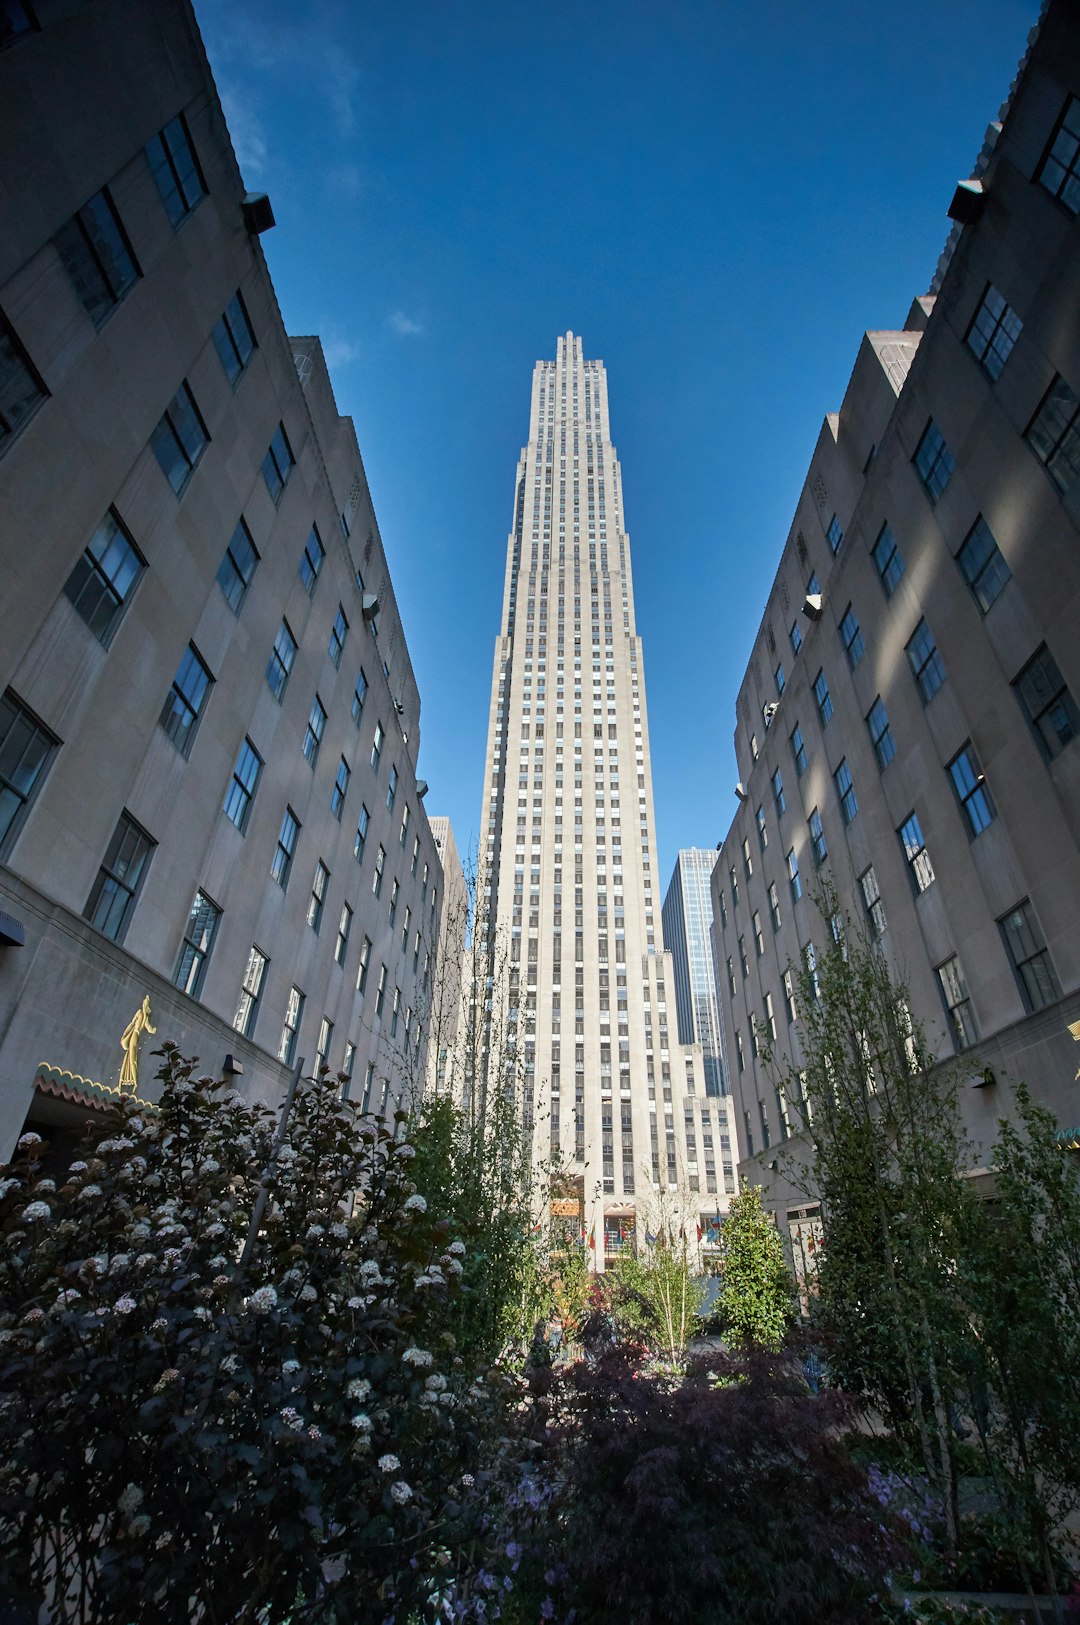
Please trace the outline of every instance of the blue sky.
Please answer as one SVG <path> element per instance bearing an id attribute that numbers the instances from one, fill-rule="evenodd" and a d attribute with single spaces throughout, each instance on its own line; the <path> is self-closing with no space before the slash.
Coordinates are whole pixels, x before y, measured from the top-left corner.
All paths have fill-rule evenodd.
<path id="1" fill-rule="evenodd" d="M 716 845 L 734 813 L 734 699 L 822 417 L 839 406 L 863 329 L 901 326 L 912 298 L 926 291 L 949 226 L 944 210 L 1006 94 L 1037 12 L 1036 0 L 759 1 L 754 7 L 719 0 L 397 0 L 194 0 L 247 184 L 269 191 L 279 225 L 263 242 L 287 328 L 323 335 L 340 409 L 354 417 L 422 696 L 421 775 L 429 781 L 428 811 L 449 814 L 462 849 L 475 844 L 481 802 L 488 703 L 517 456 L 526 436 L 532 365 L 571 327 L 608 370 L 613 438 L 622 463 L 647 689 L 662 886 L 681 846 Z"/>

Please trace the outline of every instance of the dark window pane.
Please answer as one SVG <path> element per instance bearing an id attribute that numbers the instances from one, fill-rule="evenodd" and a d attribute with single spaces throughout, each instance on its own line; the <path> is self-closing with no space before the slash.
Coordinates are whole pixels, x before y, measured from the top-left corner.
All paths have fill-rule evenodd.
<path id="1" fill-rule="evenodd" d="M 68 579 L 63 590 L 79 614 L 102 644 L 108 647 L 132 591 L 144 567 L 144 562 L 134 548 L 115 515 L 110 512 L 98 527 Z"/>

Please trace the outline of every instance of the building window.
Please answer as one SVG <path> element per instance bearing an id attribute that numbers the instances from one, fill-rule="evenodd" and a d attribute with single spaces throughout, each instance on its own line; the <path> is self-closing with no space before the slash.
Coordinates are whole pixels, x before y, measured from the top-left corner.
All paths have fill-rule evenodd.
<path id="1" fill-rule="evenodd" d="M 0 857 L 4 856 L 13 845 L 34 795 L 44 780 L 49 764 L 59 744 L 57 738 L 32 715 L 10 689 L 0 697 Z"/>
<path id="2" fill-rule="evenodd" d="M 362 862 L 365 848 L 370 819 L 370 815 L 366 805 L 362 805 L 360 812 L 354 845 L 354 855 L 357 862 Z"/>
<path id="3" fill-rule="evenodd" d="M 814 681 L 813 687 L 822 726 L 826 726 L 833 714 L 833 708 L 825 674 L 820 669 Z"/>
<path id="4" fill-rule="evenodd" d="M 372 946 L 370 938 L 365 936 L 361 946 L 357 984 L 357 993 L 364 994 L 366 987 Z"/>
<path id="5" fill-rule="evenodd" d="M 263 761 L 249 739 L 245 737 L 238 754 L 223 806 L 224 813 L 241 832 L 245 832 Z"/>
<path id="6" fill-rule="evenodd" d="M 295 461 L 283 424 L 280 420 L 262 464 L 262 472 L 267 489 L 274 504 L 278 503 L 291 474 Z"/>
<path id="7" fill-rule="evenodd" d="M 315 933 L 319 935 L 330 875 L 326 866 L 320 859 L 317 863 L 307 910 L 307 923 Z"/>
<path id="8" fill-rule="evenodd" d="M 341 1098 L 343 1102 L 349 1098 L 351 1080 L 354 1072 L 356 1052 L 357 1047 L 355 1042 L 348 1041 L 345 1047 L 341 1071 L 343 1079 Z"/>
<path id="9" fill-rule="evenodd" d="M 776 882 L 771 882 L 768 888 L 768 897 L 772 927 L 774 932 L 779 931 L 782 922 Z"/>
<path id="10" fill-rule="evenodd" d="M 736 986 L 734 974 L 734 964 L 732 956 L 727 956 L 726 965 L 730 994 L 733 999 L 736 992 Z"/>
<path id="11" fill-rule="evenodd" d="M 742 842 L 742 851 L 744 870 L 747 880 L 751 879 L 753 872 L 753 866 L 750 847 L 750 841 L 748 837 L 745 837 Z"/>
<path id="12" fill-rule="evenodd" d="M 100 327 L 140 276 L 131 247 L 107 188 L 90 199 L 57 234 L 55 243 L 75 289 L 96 327 Z"/>
<path id="13" fill-rule="evenodd" d="M 978 1035 L 970 999 L 958 958 L 954 955 L 937 968 L 936 973 L 942 998 L 947 1011 L 952 1038 L 957 1051 L 962 1051 L 972 1046 L 977 1040 Z"/>
<path id="14" fill-rule="evenodd" d="M 843 531 L 836 514 L 834 513 L 827 528 L 826 534 L 831 550 L 834 555 L 839 551 L 843 538 Z"/>
<path id="15" fill-rule="evenodd" d="M 797 774 L 799 778 L 805 773 L 807 766 L 807 756 L 800 726 L 797 724 L 793 730 L 790 739 L 790 743 Z"/>
<path id="16" fill-rule="evenodd" d="M 802 887 L 797 856 L 793 847 L 787 854 L 787 864 L 790 888 L 793 901 L 798 901 L 802 895 Z"/>
<path id="17" fill-rule="evenodd" d="M 948 771 L 971 836 L 977 836 L 993 822 L 996 812 L 973 748 L 969 741 L 948 765 Z"/>
<path id="18" fill-rule="evenodd" d="M 992 380 L 997 380 L 1022 330 L 1022 323 L 1010 306 L 992 284 L 988 284 L 966 334 L 966 344 Z"/>
<path id="19" fill-rule="evenodd" d="M 957 563 L 981 611 L 985 614 L 1000 594 L 1011 577 L 1011 572 L 985 522 L 980 516 L 976 521 L 957 554 Z"/>
<path id="20" fill-rule="evenodd" d="M 886 523 L 882 528 L 872 550 L 872 554 L 886 598 L 891 597 L 904 573 L 905 565 L 891 530 Z"/>
<path id="21" fill-rule="evenodd" d="M 923 486 L 931 502 L 935 504 L 946 488 L 955 466 L 955 461 L 948 449 L 943 437 L 934 422 L 930 419 L 921 438 L 913 460 Z"/>
<path id="22" fill-rule="evenodd" d="M 245 522 L 242 517 L 238 522 L 218 570 L 216 579 L 234 614 L 239 615 L 244 598 L 260 558 L 253 544 Z"/>
<path id="23" fill-rule="evenodd" d="M 201 995 L 206 970 L 222 911 L 202 891 L 197 891 L 190 911 L 186 930 L 174 974 L 174 984 L 192 998 L 198 999 Z"/>
<path id="24" fill-rule="evenodd" d="M 386 803 L 388 810 L 393 811 L 398 783 L 398 771 L 395 764 L 390 770 L 387 793 L 386 794 Z"/>
<path id="25" fill-rule="evenodd" d="M 348 629 L 348 624 L 343 607 L 339 604 L 331 632 L 328 650 L 328 654 L 335 668 L 339 670 Z"/>
<path id="26" fill-rule="evenodd" d="M 298 568 L 298 574 L 309 595 L 313 596 L 319 572 L 326 553 L 315 525 L 313 525 L 301 556 Z"/>
<path id="27" fill-rule="evenodd" d="M 752 916 L 752 923 L 755 945 L 756 957 L 760 959 L 764 954 L 765 947 L 760 911 L 755 911 Z"/>
<path id="28" fill-rule="evenodd" d="M 121 816 L 84 909 L 84 917 L 110 940 L 122 944 L 156 844 L 126 811 Z"/>
<path id="29" fill-rule="evenodd" d="M 380 896 L 384 872 L 386 853 L 381 843 L 377 849 L 372 882 L 372 890 L 375 896 Z"/>
<path id="30" fill-rule="evenodd" d="M 381 752 L 385 738 L 385 733 L 380 721 L 376 726 L 374 734 L 370 761 L 372 769 L 377 772 L 380 760 Z"/>
<path id="31" fill-rule="evenodd" d="M 912 884 L 916 893 L 922 893 L 933 883 L 935 876 L 925 844 L 918 817 L 913 810 L 897 832 L 907 864 Z"/>
<path id="32" fill-rule="evenodd" d="M 1080 99 L 1070 95 L 1061 114 L 1048 150 L 1035 176 L 1040 183 L 1074 215 L 1080 212 Z"/>
<path id="33" fill-rule="evenodd" d="M 0 6 L 0 50 L 7 48 L 18 39 L 28 33 L 40 29 L 29 0 L 5 0 Z"/>
<path id="34" fill-rule="evenodd" d="M 740 1033 L 736 1030 L 735 1037 L 738 1070 L 741 1075 L 745 1070 L 745 1057 L 743 1041 Z"/>
<path id="35" fill-rule="evenodd" d="M 328 1065 L 328 1058 L 332 1042 L 334 1025 L 325 1015 L 321 1021 L 316 1053 L 314 1073 L 318 1077 Z"/>
<path id="36" fill-rule="evenodd" d="M 827 846 L 819 810 L 815 807 L 812 811 L 808 820 L 808 825 L 813 856 L 816 864 L 821 865 L 827 858 Z"/>
<path id="37" fill-rule="evenodd" d="M 802 636 L 797 620 L 791 624 L 789 631 L 789 639 L 792 647 L 793 655 L 797 655 L 802 644 Z"/>
<path id="38" fill-rule="evenodd" d="M 327 713 L 316 693 L 311 709 L 305 731 L 302 747 L 302 753 L 314 771 L 316 764 L 327 718 Z"/>
<path id="39" fill-rule="evenodd" d="M 161 726 L 184 757 L 188 756 L 214 680 L 193 645 L 189 645 L 184 654 L 159 718 Z"/>
<path id="40" fill-rule="evenodd" d="M 777 815 L 783 814 L 786 809 L 786 801 L 784 793 L 781 770 L 777 767 L 772 776 L 772 787 Z"/>
<path id="41" fill-rule="evenodd" d="M 283 891 L 287 888 L 288 880 L 301 826 L 291 807 L 287 807 L 280 829 L 271 869 L 271 877 L 280 886 Z"/>
<path id="42" fill-rule="evenodd" d="M 1080 713 L 1056 662 L 1044 643 L 1014 680 L 1012 685 L 1045 759 L 1050 760 L 1057 756 L 1080 731 Z"/>
<path id="43" fill-rule="evenodd" d="M 1043 937 L 1029 900 L 1025 899 L 998 921 L 1026 1008 L 1031 1014 L 1053 1003 L 1061 996 L 1058 981 Z"/>
<path id="44" fill-rule="evenodd" d="M 400 895 L 400 885 L 399 880 L 395 877 L 392 883 L 388 914 L 388 922 L 392 928 L 395 924 Z"/>
<path id="45" fill-rule="evenodd" d="M 871 933 L 876 937 L 882 936 L 886 928 L 886 920 L 883 905 L 875 872 L 872 865 L 859 876 L 858 882 Z"/>
<path id="46" fill-rule="evenodd" d="M 883 703 L 879 695 L 875 700 L 865 719 L 879 769 L 883 770 L 895 757 L 895 745 L 891 733 L 888 716 Z"/>
<path id="47" fill-rule="evenodd" d="M 820 999 L 820 982 L 816 959 L 816 951 L 813 942 L 808 942 L 803 947 L 802 954 L 805 974 L 809 981 L 812 997 L 815 1002 Z"/>
<path id="48" fill-rule="evenodd" d="M 331 799 L 331 812 L 340 821 L 350 779 L 350 769 L 346 760 L 343 756 L 340 760 Z"/>
<path id="49" fill-rule="evenodd" d="M 402 820 L 399 835 L 399 846 L 404 850 L 407 843 L 407 837 L 410 820 L 410 810 L 407 803 L 403 808 Z"/>
<path id="50" fill-rule="evenodd" d="M 0 450 L 17 433 L 39 403 L 46 398 L 47 391 L 12 328 L 0 312 Z"/>
<path id="51" fill-rule="evenodd" d="M 858 805 L 851 774 L 844 758 L 834 772 L 834 780 L 845 826 L 849 825 L 857 815 Z"/>
<path id="52" fill-rule="evenodd" d="M 933 636 L 924 618 L 919 623 L 906 647 L 909 662 L 924 704 L 928 703 L 943 685 L 946 674 Z"/>
<path id="53" fill-rule="evenodd" d="M 749 968 L 748 957 L 746 951 L 744 936 L 740 936 L 738 940 L 738 949 L 743 980 L 747 979 Z"/>
<path id="54" fill-rule="evenodd" d="M 855 670 L 864 653 L 864 643 L 860 629 L 850 602 L 839 624 L 839 633 L 850 668 Z"/>
<path id="55" fill-rule="evenodd" d="M 374 1012 L 377 1017 L 381 1017 L 383 1011 L 388 974 L 386 964 L 382 963 L 380 969 L 377 986 L 377 992 Z"/>
<path id="56" fill-rule="evenodd" d="M 295 1064 L 297 1041 L 305 1004 L 305 995 L 294 985 L 290 991 L 277 1058 L 289 1067 Z"/>
<path id="57" fill-rule="evenodd" d="M 794 979 L 791 969 L 786 969 L 783 974 L 784 997 L 788 1024 L 793 1024 L 797 1019 L 797 1009 L 794 988 Z"/>
<path id="58" fill-rule="evenodd" d="M 266 678 L 271 691 L 281 702 L 298 647 L 287 622 L 283 620 L 275 641 L 267 667 Z"/>
<path id="59" fill-rule="evenodd" d="M 175 229 L 189 215 L 207 191 L 194 151 L 185 117 L 181 112 L 146 146 L 147 157 L 169 218 Z"/>
<path id="60" fill-rule="evenodd" d="M 1080 398 L 1059 374 L 1054 380 L 1026 432 L 1026 440 L 1060 491 L 1067 492 L 1080 476 Z"/>
<path id="61" fill-rule="evenodd" d="M 150 444 L 162 470 L 178 497 L 186 486 L 209 441 L 209 436 L 188 384 L 184 380 L 152 434 Z"/>
<path id="62" fill-rule="evenodd" d="M 109 646 L 127 605 L 146 564 L 128 537 L 115 513 L 110 510 L 98 527 L 65 584 L 64 591 L 78 613 L 105 648 Z"/>
<path id="63" fill-rule="evenodd" d="M 251 949 L 238 1000 L 237 1010 L 233 1020 L 233 1028 L 242 1035 L 249 1038 L 253 1036 L 269 958 L 254 944 Z"/>
<path id="64" fill-rule="evenodd" d="M 766 820 L 765 814 L 763 806 L 759 805 L 756 812 L 756 822 L 758 834 L 759 846 L 759 850 L 763 853 L 766 849 L 768 845 L 768 840 Z"/>
<path id="65" fill-rule="evenodd" d="M 361 722 L 368 685 L 365 673 L 361 667 L 352 702 L 351 713 L 353 719 L 358 728 Z"/>
<path id="66" fill-rule="evenodd" d="M 235 386 L 255 349 L 256 341 L 241 295 L 238 290 L 230 300 L 225 310 L 213 329 L 213 337 L 222 365 L 231 384 Z"/>
<path id="67" fill-rule="evenodd" d="M 335 962 L 340 966 L 344 966 L 351 927 L 353 912 L 351 908 L 347 903 L 343 903 L 337 933 L 334 952 Z"/>

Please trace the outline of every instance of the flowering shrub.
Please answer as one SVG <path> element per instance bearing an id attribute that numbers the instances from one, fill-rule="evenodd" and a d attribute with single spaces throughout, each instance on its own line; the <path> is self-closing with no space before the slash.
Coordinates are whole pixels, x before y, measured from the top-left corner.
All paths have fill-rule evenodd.
<path id="1" fill-rule="evenodd" d="M 42 1176 L 37 1136 L 25 1136 L 0 1188 L 0 1593 L 65 1620 L 151 1622 L 404 1619 L 423 1606 L 443 1552 L 469 1537 L 476 1514 L 470 1486 L 488 1393 L 465 1373 L 447 1325 L 448 1303 L 461 1272 L 461 1246 L 416 1190 L 409 1173 L 414 1149 L 344 1102 L 330 1079 L 300 1084 L 282 1142 L 274 1149 L 274 1115 L 208 1079 L 166 1045 L 160 1111 L 147 1114 L 124 1102 L 108 1124 L 90 1129 L 81 1157 L 58 1182 Z M 264 1169 L 268 1198 L 257 1236 L 248 1235 Z"/>

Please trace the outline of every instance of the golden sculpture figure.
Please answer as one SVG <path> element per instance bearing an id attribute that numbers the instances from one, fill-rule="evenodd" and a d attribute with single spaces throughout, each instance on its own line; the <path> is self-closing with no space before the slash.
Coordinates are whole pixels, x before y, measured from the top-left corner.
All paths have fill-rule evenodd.
<path id="1" fill-rule="evenodd" d="M 143 1031 L 155 1034 L 157 1029 L 151 1024 L 149 995 L 145 995 L 140 1007 L 124 1031 L 120 1041 L 120 1046 L 124 1052 L 124 1059 L 119 1073 L 118 1084 L 121 1089 L 129 1089 L 134 1092 L 137 1086 L 138 1060 L 138 1051 L 140 1039 Z"/>

